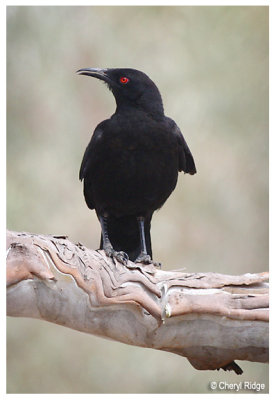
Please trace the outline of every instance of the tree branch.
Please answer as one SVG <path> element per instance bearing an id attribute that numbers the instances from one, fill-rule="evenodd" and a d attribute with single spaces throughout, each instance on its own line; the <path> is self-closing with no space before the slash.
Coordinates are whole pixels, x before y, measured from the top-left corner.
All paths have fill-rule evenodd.
<path id="1" fill-rule="evenodd" d="M 235 276 L 212 273 L 187 273 L 179 271 L 162 271 L 151 265 L 146 266 L 130 262 L 126 267 L 107 257 L 103 251 L 89 250 L 79 243 L 75 245 L 62 236 L 50 236 L 25 233 L 7 232 L 7 315 L 14 316 L 38 318 L 88 333 L 116 340 L 128 344 L 162 350 L 185 356 L 196 369 L 233 369 L 237 373 L 243 372 L 233 360 L 244 360 L 268 363 L 268 273 L 250 274 Z"/>

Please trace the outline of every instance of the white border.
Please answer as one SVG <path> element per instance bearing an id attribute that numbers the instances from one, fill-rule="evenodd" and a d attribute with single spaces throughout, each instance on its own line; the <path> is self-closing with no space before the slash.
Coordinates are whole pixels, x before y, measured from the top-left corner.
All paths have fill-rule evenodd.
<path id="1" fill-rule="evenodd" d="M 253 1 L 214 1 L 210 2 L 206 1 L 176 1 L 172 2 L 158 1 L 88 1 L 83 0 L 78 3 L 71 1 L 30 1 L 26 2 L 18 0 L 19 1 L 6 1 L 1 3 L 0 26 L 0 37 L 2 54 L 6 54 L 6 6 L 23 6 L 27 5 L 36 6 L 75 6 L 80 6 L 84 5 L 89 6 L 111 6 L 118 5 L 131 6 L 136 5 L 143 6 L 166 5 L 171 6 L 176 5 L 205 6 L 264 6 L 268 5 L 270 8 L 270 116 L 269 120 L 270 126 L 270 223 L 270 256 L 271 274 L 274 278 L 276 265 L 275 252 L 276 245 L 275 238 L 275 216 L 276 195 L 275 184 L 275 165 L 276 161 L 275 150 L 276 135 L 275 120 L 275 73 L 276 69 L 275 56 L 275 39 L 276 35 L 275 28 L 275 1 Z M 38 399 L 58 397 L 59 399 L 84 398 L 96 399 L 103 398 L 111 398 L 115 400 L 144 398 L 149 398 L 159 400 L 171 398 L 177 398 L 194 397 L 199 398 L 207 396 L 214 396 L 219 399 L 224 397 L 229 400 L 233 396 L 244 396 L 244 394 L 220 394 L 216 393 L 204 394 L 154 394 L 150 395 L 144 394 L 59 394 L 6 394 L 6 342 L 5 338 L 6 326 L 4 315 L 5 315 L 5 291 L 3 286 L 0 292 L 0 297 L 3 320 L 1 324 L 1 363 L 4 368 L 1 368 L 0 390 L 0 394 L 3 399 L 28 399 L 33 398 Z M 0 175 L 1 183 L 5 188 L 6 164 L 6 142 L 5 138 L 6 126 L 6 63 L 2 62 L 2 66 L 0 78 L 2 82 L 1 89 L 1 96 L 0 119 L 2 126 L 0 138 L 1 159 Z M 256 394 L 259 399 L 266 399 L 275 395 L 274 372 L 274 363 L 272 360 L 270 368 L 270 394 Z M 6 253 L 4 248 L 5 238 L 5 224 L 1 225 L 1 256 Z M 4 197 L 0 216 L 1 222 L 5 221 L 6 206 Z M 275 353 L 275 345 L 273 340 L 270 340 L 272 358 Z M 274 319 L 273 317 L 271 332 L 274 331 Z M 273 306 L 275 302 L 271 294 Z M 4 282 L 5 277 L 3 276 L 1 282 Z M 250 397 L 255 394 L 247 393 Z M 274 280 L 272 277 L 272 283 L 274 286 Z M 2 59 L 6 59 L 5 55 Z"/>

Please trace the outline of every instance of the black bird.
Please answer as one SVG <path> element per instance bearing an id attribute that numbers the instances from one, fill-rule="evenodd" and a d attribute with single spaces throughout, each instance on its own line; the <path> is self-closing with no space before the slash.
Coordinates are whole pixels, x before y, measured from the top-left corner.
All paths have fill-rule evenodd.
<path id="1" fill-rule="evenodd" d="M 135 69 L 123 68 L 100 69 L 95 67 L 77 70 L 78 74 L 97 78 L 105 82 L 114 95 L 117 107 L 115 112 L 109 119 L 105 120 L 98 125 L 85 151 L 80 170 L 79 178 L 84 181 L 84 196 L 88 207 L 96 211 L 102 229 L 100 248 L 105 250 L 106 254 L 126 264 L 128 259 L 146 264 L 152 262 L 152 255 L 150 231 L 151 221 L 153 213 L 163 205 L 176 186 L 179 170 L 192 175 L 196 173 L 196 169 L 193 157 L 178 127 L 174 121 L 164 115 L 162 100 L 159 90 L 152 80 L 144 73 Z"/>

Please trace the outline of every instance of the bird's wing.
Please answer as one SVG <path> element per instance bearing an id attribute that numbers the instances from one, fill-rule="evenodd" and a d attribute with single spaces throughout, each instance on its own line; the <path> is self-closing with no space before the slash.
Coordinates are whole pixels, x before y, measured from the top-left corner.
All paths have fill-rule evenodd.
<path id="1" fill-rule="evenodd" d="M 184 171 L 184 173 L 188 173 L 192 175 L 196 173 L 196 168 L 194 160 L 191 152 L 179 128 L 175 123 L 174 120 L 173 132 L 176 136 L 178 145 L 178 153 L 179 159 L 178 170 L 180 171 Z"/>
<path id="2" fill-rule="evenodd" d="M 98 141 L 99 141 L 103 133 L 105 121 L 103 121 L 97 126 L 89 143 L 85 151 L 82 161 L 79 173 L 79 179 L 82 181 L 86 176 L 86 174 L 90 166 L 93 162 L 95 154 L 94 150 Z"/>

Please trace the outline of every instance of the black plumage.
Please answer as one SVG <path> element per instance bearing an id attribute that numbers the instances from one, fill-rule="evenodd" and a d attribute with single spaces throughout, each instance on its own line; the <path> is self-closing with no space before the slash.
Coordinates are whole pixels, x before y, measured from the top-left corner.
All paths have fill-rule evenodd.
<path id="1" fill-rule="evenodd" d="M 173 120 L 165 116 L 161 96 L 158 89 L 154 83 L 147 75 L 140 71 L 126 68 L 104 69 L 97 69 L 87 68 L 76 71 L 80 74 L 95 77 L 105 82 L 114 95 L 117 107 L 115 113 L 109 118 L 98 125 L 86 149 L 80 169 L 79 178 L 84 181 L 84 196 L 88 207 L 95 210 L 102 226 L 101 246 L 108 255 L 113 257 L 126 264 L 128 258 L 133 261 L 147 263 L 152 262 L 152 254 L 150 232 L 151 219 L 154 212 L 162 206 L 176 186 L 179 171 L 191 174 L 197 173 L 193 157 L 179 129 Z"/>

